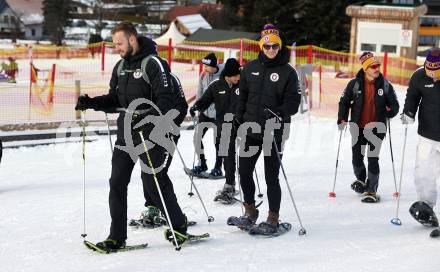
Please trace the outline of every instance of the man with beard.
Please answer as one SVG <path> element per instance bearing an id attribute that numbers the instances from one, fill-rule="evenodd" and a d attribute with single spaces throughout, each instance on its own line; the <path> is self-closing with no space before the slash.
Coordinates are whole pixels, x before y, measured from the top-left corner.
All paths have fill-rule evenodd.
<path id="1" fill-rule="evenodd" d="M 379 202 L 380 198 L 377 192 L 379 181 L 379 154 L 382 142 L 385 136 L 387 119 L 393 118 L 399 112 L 399 106 L 396 94 L 392 86 L 383 76 L 380 72 L 380 63 L 371 52 L 365 52 L 360 56 L 360 60 L 362 67 L 356 77 L 349 82 L 340 100 L 337 124 L 340 130 L 344 129 L 347 123 L 349 112 L 351 112 L 350 129 L 352 136 L 352 163 L 354 172 L 356 179 L 351 186 L 355 192 L 362 194 L 361 201 L 367 203 L 374 203 Z M 368 146 L 367 154 L 368 162 L 368 172 L 364 163 L 365 150 Z"/>
<path id="2" fill-rule="evenodd" d="M 112 31 L 113 44 L 122 58 L 114 67 L 110 83 L 110 89 L 108 94 L 92 98 L 87 95 L 80 96 L 77 103 L 76 110 L 94 109 L 108 112 L 117 108 L 124 108 L 117 120 L 117 138 L 112 160 L 112 171 L 109 183 L 110 187 L 109 200 L 111 219 L 110 233 L 107 239 L 95 245 L 103 250 L 112 251 L 125 247 L 125 242 L 127 238 L 127 189 L 134 166 L 138 158 L 140 158 L 142 167 L 141 177 L 146 199 L 157 207 L 165 214 L 165 204 L 170 220 L 169 224 L 174 229 L 179 244 L 185 241 L 187 226 L 187 220 L 178 204 L 171 181 L 167 173 L 172 158 L 170 152 L 162 145 L 157 144 L 148 149 L 149 159 L 146 152 L 135 153 L 134 148 L 130 148 L 129 142 L 136 146 L 143 144 L 139 133 L 143 133 L 144 137 L 154 142 L 151 136 L 151 132 L 158 128 L 150 123 L 143 124 L 145 119 L 168 113 L 172 108 L 180 108 L 179 114 L 173 123 L 180 125 L 186 114 L 187 106 L 181 107 L 182 103 L 186 103 L 179 92 L 173 86 L 169 65 L 157 55 L 155 42 L 143 37 L 138 37 L 136 29 L 131 23 L 123 22 L 116 26 Z M 149 99 L 153 105 L 143 103 L 133 112 L 127 109 L 133 101 L 140 98 Z M 154 181 L 156 177 L 165 202 L 162 203 Z M 124 122 L 126 114 L 134 114 L 130 122 Z M 177 136 L 168 134 L 170 138 L 177 142 Z M 160 169 L 155 172 L 147 171 L 153 168 Z M 170 242 L 174 239 L 170 236 L 166 236 Z M 171 128 L 160 128 L 167 131 Z M 146 57 L 150 60 L 145 62 Z M 144 76 L 148 77 L 147 81 Z"/>

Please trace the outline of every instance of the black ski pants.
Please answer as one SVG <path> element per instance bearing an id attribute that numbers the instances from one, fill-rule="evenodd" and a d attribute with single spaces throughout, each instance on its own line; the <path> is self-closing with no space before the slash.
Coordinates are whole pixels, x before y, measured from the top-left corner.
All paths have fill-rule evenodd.
<path id="1" fill-rule="evenodd" d="M 378 133 L 376 128 L 372 129 L 365 129 L 359 128 L 359 132 L 357 138 L 355 133 L 352 132 L 352 162 L 354 173 L 357 179 L 364 182 L 367 180 L 367 184 L 366 192 L 376 192 L 378 187 L 379 177 L 380 172 L 379 161 L 379 155 L 382 143 L 386 133 Z M 365 152 L 366 152 L 368 163 L 368 174 L 364 162 Z M 373 140 L 372 135 L 378 137 Z"/>
<path id="2" fill-rule="evenodd" d="M 109 183 L 110 184 L 109 201 L 111 220 L 110 234 L 108 238 L 124 242 L 127 238 L 127 190 L 133 168 L 136 162 L 133 161 L 128 153 L 115 147 L 113 154 L 112 161 L 112 171 Z M 167 173 L 173 157 L 162 147 L 157 145 L 148 151 L 149 155 L 155 169 L 164 163 L 167 165 L 159 172 L 156 175 L 173 228 L 177 230 L 183 231 L 182 228 L 186 231 L 185 223 L 186 219 L 179 206 L 174 191 L 172 183 Z M 153 174 L 142 172 L 141 176 L 145 199 L 153 205 L 157 207 L 165 214 L 163 206 L 155 183 Z M 146 165 L 150 166 L 148 162 L 146 153 L 142 153 L 139 157 Z M 115 145 L 125 145 L 123 140 L 118 138 Z M 137 144 L 141 143 L 138 139 Z"/>
<path id="3" fill-rule="evenodd" d="M 248 153 L 250 145 L 258 147 L 258 151 L 253 156 L 245 157 L 244 154 L 239 154 L 239 169 L 240 181 L 244 196 L 244 202 L 248 204 L 255 203 L 255 184 L 253 178 L 253 174 L 256 163 L 262 151 L 263 142 L 264 141 L 247 136 L 244 151 Z M 271 146 L 271 150 L 269 154 L 264 154 L 264 165 L 265 179 L 267 187 L 267 194 L 269 205 L 269 211 L 276 213 L 279 213 L 281 198 L 281 189 L 279 179 L 280 164 L 276 150 L 272 142 Z M 278 151 L 281 151 L 281 143 L 277 142 Z"/>
<path id="4" fill-rule="evenodd" d="M 233 128 L 227 146 L 227 153 L 224 157 L 223 154 L 219 154 L 219 150 L 226 147 L 224 147 L 219 146 L 227 143 L 226 141 L 221 142 L 221 129 L 222 123 L 217 125 L 216 149 L 217 151 L 217 156 L 220 160 L 220 166 L 223 161 L 225 172 L 226 184 L 235 185 L 236 160 L 235 141 L 236 143 L 236 132 Z"/>
<path id="5" fill-rule="evenodd" d="M 199 123 L 208 122 L 212 123 L 214 125 L 216 124 L 216 120 L 212 118 L 207 117 L 205 114 L 201 113 L 200 112 L 199 119 Z M 216 155 L 216 159 L 215 163 L 214 168 L 219 169 L 221 170 L 222 164 L 222 158 L 221 158 L 217 155 Z M 206 159 L 204 154 L 200 154 L 199 157 L 201 163 L 206 163 Z M 207 126 L 206 128 L 205 126 L 202 131 L 202 134 L 201 139 L 204 139 L 203 138 L 208 130 Z M 203 141 L 201 140 L 201 149 L 204 150 L 204 148 Z M 216 153 L 217 154 L 218 154 L 218 145 L 216 144 L 215 143 Z"/>

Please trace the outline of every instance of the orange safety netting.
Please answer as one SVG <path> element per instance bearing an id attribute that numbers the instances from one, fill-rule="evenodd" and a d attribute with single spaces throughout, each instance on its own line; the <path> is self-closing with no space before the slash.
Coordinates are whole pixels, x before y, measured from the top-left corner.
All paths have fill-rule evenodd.
<path id="1" fill-rule="evenodd" d="M 76 118 L 73 109 L 78 95 L 82 93 L 88 93 L 92 96 L 108 93 L 108 85 L 114 65 L 121 58 L 113 49 L 112 44 L 107 42 L 100 42 L 95 44 L 72 46 L 57 46 L 45 45 L 17 46 L 12 49 L 0 49 L 0 58 L 6 61 L 10 56 L 18 62 L 15 73 L 17 83 L 0 83 L 0 90 L 2 97 L 0 104 L 0 123 L 21 122 L 25 121 L 72 120 Z M 291 64 L 295 66 L 309 64 L 313 67 L 313 72 L 308 80 L 308 93 L 311 103 L 311 112 L 321 112 L 333 114 L 336 110 L 340 95 L 350 78 L 354 77 L 361 66 L 358 59 L 358 55 L 335 51 L 313 46 L 299 46 L 293 47 L 287 46 L 291 51 Z M 181 79 L 187 100 L 193 99 L 197 89 L 199 74 L 202 68 L 201 61 L 209 52 L 215 52 L 219 63 L 224 63 L 226 58 L 235 57 L 244 64 L 251 60 L 256 59 L 260 50 L 257 41 L 242 39 L 235 39 L 216 42 L 185 42 L 171 47 L 158 45 L 157 49 L 160 56 L 169 61 L 173 72 Z M 418 68 L 417 61 L 398 57 L 388 57 L 385 62 L 384 56 L 377 56 L 382 63 L 382 71 L 393 84 L 407 85 L 411 75 Z M 29 99 L 29 87 L 32 75 L 29 71 L 29 65 L 30 59 L 39 70 L 39 77 L 56 82 L 52 84 L 52 100 L 48 101 L 49 85 L 41 87 L 45 90 L 39 93 L 42 102 L 47 106 L 43 113 L 29 110 L 36 107 Z M 56 65 L 54 77 L 50 79 L 52 63 Z M 79 91 L 75 91 L 75 81 L 80 81 L 81 87 Z M 96 113 L 88 115 L 102 120 L 103 115 Z M 14 82 L 6 71 L 5 82 Z M 39 91 L 33 91 L 34 96 Z M 48 111 L 52 114 L 42 114 Z"/>

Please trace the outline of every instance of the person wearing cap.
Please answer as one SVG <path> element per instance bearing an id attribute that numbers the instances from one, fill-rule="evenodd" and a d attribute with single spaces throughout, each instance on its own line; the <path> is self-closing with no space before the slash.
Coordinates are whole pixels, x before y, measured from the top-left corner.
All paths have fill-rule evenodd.
<path id="1" fill-rule="evenodd" d="M 417 147 L 415 167 L 415 175 L 414 179 L 418 200 L 424 202 L 432 209 L 436 206 L 438 192 L 437 188 L 440 175 L 440 48 L 433 48 L 428 51 L 424 66 L 415 71 L 411 77 L 407 91 L 401 121 L 406 125 L 415 123 L 415 116 L 418 110 L 418 129 L 419 139 Z"/>
<path id="2" fill-rule="evenodd" d="M 198 87 L 196 95 L 196 99 L 200 99 L 207 88 L 212 82 L 219 79 L 224 65 L 219 65 L 216 58 L 215 54 L 211 52 L 206 56 L 202 60 L 203 70 L 200 76 L 199 81 Z M 211 104 L 207 109 L 200 113 L 198 123 L 208 122 L 214 124 L 215 124 L 216 112 L 215 105 Z M 199 165 L 195 166 L 191 171 L 195 174 L 199 174 L 208 170 L 206 159 L 204 154 L 199 154 Z M 210 176 L 219 177 L 223 175 L 221 170 L 222 166 L 222 159 L 216 155 L 216 161 L 214 167 L 210 172 Z M 208 127 L 204 126 L 202 133 L 202 140 L 208 129 Z M 201 149 L 204 150 L 203 142 L 200 139 L 201 145 Z M 218 150 L 216 148 L 216 154 L 218 154 Z"/>
<path id="3" fill-rule="evenodd" d="M 361 202 L 374 203 L 378 202 L 380 198 L 377 192 L 379 181 L 380 168 L 379 165 L 379 154 L 382 142 L 386 133 L 387 119 L 393 118 L 399 112 L 399 106 L 396 94 L 390 82 L 386 80 L 380 72 L 380 63 L 374 55 L 370 52 L 365 52 L 359 57 L 362 67 L 357 74 L 355 78 L 348 83 L 339 102 L 339 107 L 337 124 L 340 130 L 344 129 L 347 123 L 349 113 L 351 113 L 350 126 L 350 131 L 352 135 L 352 162 L 354 173 L 356 180 L 351 184 L 351 188 L 356 192 L 362 194 Z M 365 166 L 364 161 L 365 148 L 367 148 L 368 172 Z"/>
<path id="4" fill-rule="evenodd" d="M 253 175 L 256 163 L 262 151 L 264 151 L 264 168 L 269 208 L 267 219 L 256 226 L 263 229 L 268 233 L 274 233 L 278 231 L 280 206 L 281 202 L 281 190 L 279 179 L 280 162 L 279 157 L 282 153 L 282 142 L 288 138 L 288 129 L 290 125 L 291 116 L 298 112 L 301 97 L 300 93 L 298 76 L 294 68 L 289 64 L 290 52 L 283 44 L 279 31 L 273 24 L 267 24 L 261 32 L 261 38 L 259 42 L 260 50 L 257 59 L 251 61 L 245 65 L 241 73 L 236 116 L 234 120 L 236 126 L 240 126 L 237 132 L 240 144 L 239 171 L 241 185 L 244 195 L 245 214 L 239 218 L 241 228 L 248 228 L 256 223 L 259 213 L 255 205 L 255 186 Z M 247 124 L 256 124 L 261 127 L 260 132 L 250 128 L 245 130 L 245 135 L 241 135 Z M 266 123 L 272 124 L 276 122 L 279 128 L 265 133 Z M 250 148 L 258 152 L 251 155 L 242 153 L 249 152 Z M 273 143 L 274 136 L 279 153 L 277 153 Z M 278 120 L 270 111 L 276 114 L 279 118 Z"/>
<path id="5" fill-rule="evenodd" d="M 226 204 L 230 204 L 234 201 L 235 189 L 235 146 L 236 132 L 233 130 L 229 135 L 223 131 L 224 123 L 230 123 L 229 127 L 232 128 L 232 122 L 236 107 L 236 102 L 239 94 L 238 85 L 240 78 L 240 65 L 234 57 L 227 60 L 223 70 L 219 79 L 212 82 L 203 94 L 201 98 L 198 99 L 190 110 L 190 115 L 195 116 L 195 111 L 203 112 L 214 103 L 216 111 L 215 124 L 217 128 L 216 148 L 219 152 L 218 157 L 223 160 L 225 171 L 226 181 L 222 191 L 221 190 L 215 200 L 219 200 Z M 230 140 L 221 139 L 222 135 Z"/>

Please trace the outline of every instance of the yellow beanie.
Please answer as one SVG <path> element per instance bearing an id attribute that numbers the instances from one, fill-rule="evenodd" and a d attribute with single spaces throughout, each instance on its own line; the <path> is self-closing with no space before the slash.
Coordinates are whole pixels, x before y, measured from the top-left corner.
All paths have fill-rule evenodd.
<path id="1" fill-rule="evenodd" d="M 280 48 L 282 45 L 282 41 L 280 37 L 278 29 L 273 25 L 271 24 L 266 24 L 261 32 L 259 44 L 261 50 L 263 49 L 263 45 L 268 43 L 279 44 Z"/>
<path id="2" fill-rule="evenodd" d="M 363 70 L 366 71 L 370 65 L 374 64 L 375 63 L 380 64 L 380 62 L 374 56 L 371 52 L 364 52 L 359 58 L 361 62 Z"/>

